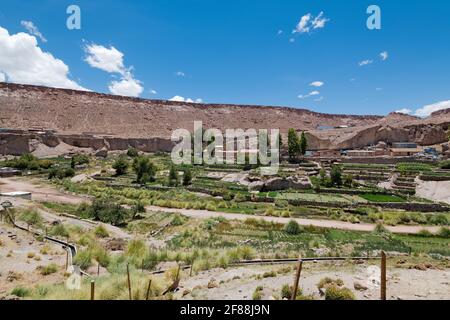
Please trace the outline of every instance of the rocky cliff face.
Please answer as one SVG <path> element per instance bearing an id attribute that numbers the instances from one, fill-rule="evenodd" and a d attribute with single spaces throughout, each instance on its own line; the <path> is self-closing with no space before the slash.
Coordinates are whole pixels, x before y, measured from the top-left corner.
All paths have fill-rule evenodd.
<path id="1" fill-rule="evenodd" d="M 51 134 L 42 134 L 32 137 L 49 147 L 56 147 L 61 143 L 82 148 L 121 150 L 134 146 L 143 151 L 165 151 L 171 148 L 170 138 L 173 131 L 182 128 L 193 132 L 193 121 L 203 121 L 204 128 L 233 129 L 280 129 L 285 136 L 289 128 L 307 131 L 311 149 L 344 149 L 359 148 L 382 141 L 388 142 L 411 141 L 426 145 L 441 143 L 446 141 L 446 135 L 450 122 L 450 112 L 442 111 L 424 119 L 394 113 L 385 117 L 375 116 L 332 115 L 313 112 L 308 110 L 279 107 L 212 104 L 198 104 L 130 98 L 87 92 L 22 85 L 0 83 L 0 128 L 27 130 L 34 129 L 55 132 Z M 18 153 L 29 148 L 29 135 L 25 133 L 12 135 L 0 132 L 0 153 Z M 341 125 L 343 129 L 318 130 L 319 127 L 336 127 Z"/>

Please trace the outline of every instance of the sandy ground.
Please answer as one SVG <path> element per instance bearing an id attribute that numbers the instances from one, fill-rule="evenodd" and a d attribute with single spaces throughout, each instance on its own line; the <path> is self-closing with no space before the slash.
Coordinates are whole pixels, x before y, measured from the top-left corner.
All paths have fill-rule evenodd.
<path id="1" fill-rule="evenodd" d="M 280 296 L 281 287 L 286 284 L 292 285 L 295 274 L 294 265 L 286 265 L 292 268 L 289 272 L 272 277 L 262 278 L 256 278 L 257 274 L 261 276 L 266 272 L 279 270 L 287 266 L 256 266 L 231 269 L 216 269 L 202 272 L 191 278 L 182 279 L 180 291 L 176 294 L 177 298 L 190 300 L 203 299 L 218 300 L 223 299 L 250 300 L 257 286 L 263 286 L 263 299 L 268 300 Z M 325 277 L 338 278 L 344 280 L 344 285 L 353 291 L 357 299 L 364 300 L 377 300 L 380 296 L 379 275 L 376 264 L 348 265 L 325 263 L 309 263 L 304 265 L 300 281 L 300 285 L 304 295 L 312 295 L 316 299 L 322 299 L 316 284 Z M 411 269 L 388 268 L 387 298 L 394 300 L 440 299 L 445 300 L 450 299 L 450 269 L 444 270 L 434 270 L 420 271 Z M 360 292 L 354 289 L 355 282 L 364 286 L 368 289 Z M 207 288 L 210 283 L 215 283 L 211 289 Z M 189 293 L 183 297 L 183 293 Z"/>
<path id="2" fill-rule="evenodd" d="M 162 211 L 170 213 L 178 213 L 192 218 L 203 219 L 222 217 L 231 220 L 246 220 L 250 218 L 255 218 L 271 222 L 286 224 L 291 220 L 297 221 L 301 226 L 313 226 L 325 228 L 332 228 L 346 230 L 372 232 L 376 225 L 366 223 L 354 224 L 346 222 L 331 220 L 287 218 L 263 216 L 256 216 L 245 214 L 233 214 L 221 212 L 214 212 L 202 210 L 174 209 L 150 206 L 146 210 L 155 211 Z M 425 229 L 433 233 L 439 232 L 440 227 L 418 226 L 386 226 L 387 229 L 394 233 L 405 234 L 415 234 Z"/>
<path id="3" fill-rule="evenodd" d="M 428 199 L 435 201 L 450 203 L 450 181 L 428 181 L 416 180 L 417 183 L 416 192 L 418 196 L 423 198 Z"/>
<path id="4" fill-rule="evenodd" d="M 19 286 L 32 287 L 39 284 L 52 283 L 63 280 L 66 257 L 66 251 L 59 246 L 48 242 L 39 242 L 30 234 L 24 231 L 10 227 L 0 222 L 0 297 L 8 295 L 12 289 Z M 40 266 L 46 266 L 53 263 L 60 267 L 60 271 L 52 275 L 42 276 L 36 268 Z M 12 277 L 13 273 L 17 278 Z M 42 250 L 47 248 L 47 252 Z"/>
<path id="5" fill-rule="evenodd" d="M 11 192 L 18 191 L 31 192 L 33 200 L 44 202 L 46 201 L 53 202 L 66 203 L 77 204 L 85 202 L 89 200 L 89 198 L 85 197 L 71 195 L 59 190 L 52 186 L 45 184 L 40 181 L 36 179 L 28 178 L 30 180 L 26 180 L 23 178 L 0 178 L 0 192 Z"/>

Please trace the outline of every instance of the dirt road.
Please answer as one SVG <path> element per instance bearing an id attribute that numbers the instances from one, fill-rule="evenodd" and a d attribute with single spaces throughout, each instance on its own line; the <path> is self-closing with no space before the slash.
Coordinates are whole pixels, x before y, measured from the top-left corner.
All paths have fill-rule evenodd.
<path id="1" fill-rule="evenodd" d="M 62 203 L 79 204 L 90 200 L 88 197 L 77 196 L 71 195 L 60 190 L 51 185 L 45 184 L 40 181 L 36 179 L 30 178 L 31 179 L 26 181 L 22 178 L 0 178 L 0 192 L 13 192 L 17 191 L 30 192 L 32 193 L 32 199 L 36 201 L 45 202 L 45 201 Z"/>
<path id="2" fill-rule="evenodd" d="M 235 214 L 220 212 L 214 212 L 203 210 L 173 209 L 152 206 L 148 206 L 146 210 L 155 211 L 162 211 L 170 213 L 178 213 L 191 218 L 204 219 L 222 217 L 231 220 L 246 220 L 250 218 L 260 219 L 265 221 L 285 224 L 291 220 L 294 220 L 302 226 L 313 226 L 325 228 L 331 228 L 345 230 L 370 232 L 374 230 L 375 226 L 374 224 L 361 223 L 357 224 L 333 220 L 307 219 L 297 219 L 277 217 L 259 216 L 244 214 Z M 387 229 L 394 233 L 403 234 L 415 234 L 425 229 L 433 233 L 439 232 L 440 227 L 418 226 L 386 226 Z"/>

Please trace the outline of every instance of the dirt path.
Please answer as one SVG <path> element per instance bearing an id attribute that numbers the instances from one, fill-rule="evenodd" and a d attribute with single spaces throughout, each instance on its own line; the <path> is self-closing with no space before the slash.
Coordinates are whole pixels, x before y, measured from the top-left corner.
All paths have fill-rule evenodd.
<path id="1" fill-rule="evenodd" d="M 331 228 L 345 230 L 370 232 L 374 230 L 375 225 L 366 223 L 354 224 L 346 222 L 331 220 L 288 218 L 250 215 L 246 214 L 238 214 L 219 212 L 214 212 L 203 210 L 173 209 L 153 206 L 149 206 L 146 210 L 155 211 L 162 211 L 170 213 L 178 213 L 191 218 L 204 219 L 222 217 L 231 220 L 246 220 L 250 218 L 262 219 L 269 222 L 282 223 L 284 224 L 289 222 L 290 220 L 294 220 L 302 226 L 313 226 L 325 228 Z M 387 229 L 394 233 L 403 234 L 415 234 L 425 229 L 433 233 L 439 232 L 440 227 L 418 226 L 386 226 Z"/>
<path id="2" fill-rule="evenodd" d="M 445 202 L 450 204 L 450 181 L 423 181 L 418 179 L 416 180 L 417 186 L 416 191 L 418 196 L 435 201 Z"/>
<path id="3" fill-rule="evenodd" d="M 18 191 L 31 192 L 33 200 L 44 202 L 46 201 L 63 203 L 78 204 L 89 201 L 88 197 L 77 196 L 68 194 L 52 186 L 45 184 L 40 181 L 36 179 L 32 179 L 25 181 L 20 178 L 0 178 L 0 192 L 13 192 Z"/>

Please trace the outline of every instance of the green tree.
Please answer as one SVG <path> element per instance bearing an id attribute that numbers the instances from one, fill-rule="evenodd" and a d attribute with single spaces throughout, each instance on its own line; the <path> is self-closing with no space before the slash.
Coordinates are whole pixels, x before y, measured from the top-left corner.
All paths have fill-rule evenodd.
<path id="1" fill-rule="evenodd" d="M 152 162 L 151 162 L 149 157 L 143 156 L 139 156 L 134 159 L 133 164 L 133 169 L 135 172 L 137 176 L 137 182 L 143 184 L 150 182 L 155 182 L 156 168 Z"/>
<path id="2" fill-rule="evenodd" d="M 184 186 L 188 186 L 191 185 L 192 179 L 192 173 L 190 168 L 186 168 L 184 171 L 183 180 L 183 184 Z"/>
<path id="3" fill-rule="evenodd" d="M 344 174 L 343 182 L 344 186 L 348 187 L 352 187 L 353 183 L 353 176 L 349 174 L 345 175 Z"/>
<path id="4" fill-rule="evenodd" d="M 299 153 L 300 153 L 300 141 L 295 129 L 291 128 L 288 133 L 288 151 L 290 159 L 295 159 L 297 158 Z"/>
<path id="5" fill-rule="evenodd" d="M 333 165 L 331 169 L 330 176 L 332 185 L 339 187 L 341 187 L 343 183 L 342 178 L 342 170 L 341 166 L 337 165 Z"/>
<path id="6" fill-rule="evenodd" d="M 305 133 L 306 132 L 302 132 L 300 139 L 300 153 L 304 156 L 306 153 L 308 145 L 307 139 Z"/>
<path id="7" fill-rule="evenodd" d="M 179 182 L 178 174 L 178 170 L 174 167 L 176 166 L 171 166 L 169 173 L 168 180 L 169 187 L 170 186 L 178 186 Z"/>
<path id="8" fill-rule="evenodd" d="M 123 175 L 127 172 L 129 165 L 129 164 L 125 157 L 121 156 L 113 163 L 112 168 L 116 170 L 116 175 L 118 176 Z"/>

